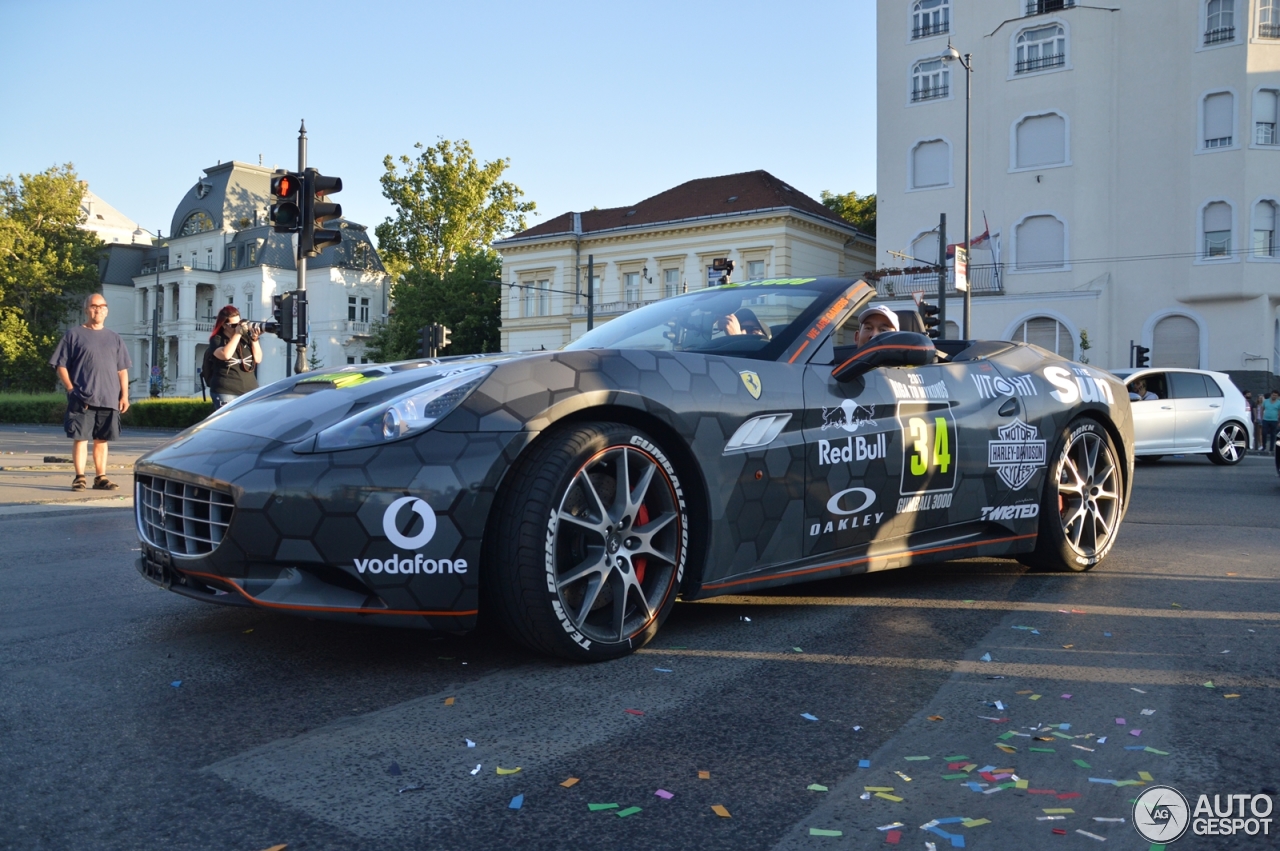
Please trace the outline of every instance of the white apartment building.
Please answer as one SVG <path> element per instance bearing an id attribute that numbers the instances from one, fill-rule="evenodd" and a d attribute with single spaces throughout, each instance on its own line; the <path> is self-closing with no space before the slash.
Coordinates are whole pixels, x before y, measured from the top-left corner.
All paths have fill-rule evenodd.
<path id="1" fill-rule="evenodd" d="M 1277 131 L 1277 102 L 1280 98 L 1280 0 L 1115 0 L 1087 5 L 1070 0 L 878 0 L 878 263 L 881 268 L 909 265 L 889 251 L 936 263 L 938 214 L 946 213 L 949 243 L 963 242 L 965 173 L 966 73 L 960 62 L 940 59 L 949 44 L 972 57 L 972 237 L 989 228 L 993 239 L 973 252 L 972 336 L 1026 340 L 1108 368 L 1129 366 L 1129 341 L 1151 348 L 1152 365 L 1197 367 L 1231 372 L 1240 385 L 1260 389 L 1280 371 L 1280 248 L 1275 237 L 1280 197 L 1280 135 Z M 960 300 L 948 298 L 948 319 L 959 321 Z M 1082 334 L 1093 348 L 1081 350 Z"/>
<path id="2" fill-rule="evenodd" d="M 587 331 L 588 258 L 592 258 L 593 320 L 598 324 L 656 300 L 708 285 L 716 257 L 734 261 L 733 281 L 799 276 L 860 275 L 874 267 L 875 242 L 817 201 L 763 170 L 689 181 L 631 206 L 565 213 L 494 244 L 503 256 L 502 351 L 557 349 Z"/>
<path id="3" fill-rule="evenodd" d="M 218 311 L 228 303 L 236 306 L 245 320 L 270 321 L 274 295 L 297 288 L 295 253 L 292 235 L 275 233 L 267 222 L 272 169 L 233 161 L 208 168 L 175 209 L 168 238 L 155 240 L 140 231 L 136 243 L 108 242 L 100 262 L 100 282 L 110 307 L 108 325 L 128 341 L 133 364 L 131 396 L 148 396 L 151 366 L 162 364 L 174 396 L 198 395 L 201 391 L 198 373 Z M 342 242 L 308 261 L 306 282 L 310 336 L 322 367 L 369 362 L 364 349 L 373 322 L 384 320 L 387 310 L 387 274 L 364 227 L 344 219 L 330 224 L 342 230 Z M 257 371 L 261 385 L 284 377 L 296 351 L 273 335 L 262 336 L 264 360 Z M 159 358 L 152 358 L 153 309 L 158 305 Z"/>

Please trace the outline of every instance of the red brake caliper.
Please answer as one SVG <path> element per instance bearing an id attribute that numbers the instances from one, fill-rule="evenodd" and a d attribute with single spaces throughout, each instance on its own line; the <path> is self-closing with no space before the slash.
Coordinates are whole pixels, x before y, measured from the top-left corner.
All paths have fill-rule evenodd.
<path id="1" fill-rule="evenodd" d="M 642 584 L 644 580 L 647 557 L 643 556 L 636 556 L 633 560 L 633 565 L 637 582 Z M 646 506 L 642 504 L 638 510 L 635 526 L 643 526 L 649 522 L 649 514 Z"/>

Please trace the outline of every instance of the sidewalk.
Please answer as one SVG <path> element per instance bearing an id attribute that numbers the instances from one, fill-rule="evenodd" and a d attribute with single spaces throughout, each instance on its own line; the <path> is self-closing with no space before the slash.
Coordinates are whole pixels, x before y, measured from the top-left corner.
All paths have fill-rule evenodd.
<path id="1" fill-rule="evenodd" d="M 40 510 L 39 506 L 55 504 L 62 507 L 84 504 L 84 507 L 133 507 L 133 464 L 142 455 L 178 435 L 178 430 L 129 430 L 119 440 L 110 442 L 107 476 L 121 487 L 115 491 L 93 491 L 92 443 L 86 472 L 91 488 L 80 493 L 71 490 L 74 468 L 71 462 L 72 444 L 61 427 L 52 425 L 0 425 L 0 514 L 14 514 Z"/>

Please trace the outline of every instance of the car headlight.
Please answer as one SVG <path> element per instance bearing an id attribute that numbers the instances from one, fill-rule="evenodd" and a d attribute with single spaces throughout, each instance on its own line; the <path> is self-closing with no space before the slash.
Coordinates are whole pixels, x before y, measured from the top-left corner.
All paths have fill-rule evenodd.
<path id="1" fill-rule="evenodd" d="M 359 447 L 394 441 L 428 429 L 458 406 L 492 371 L 493 367 L 476 367 L 447 376 L 436 382 L 420 387 L 355 414 L 320 432 L 316 437 L 315 451 L 335 450 Z"/>

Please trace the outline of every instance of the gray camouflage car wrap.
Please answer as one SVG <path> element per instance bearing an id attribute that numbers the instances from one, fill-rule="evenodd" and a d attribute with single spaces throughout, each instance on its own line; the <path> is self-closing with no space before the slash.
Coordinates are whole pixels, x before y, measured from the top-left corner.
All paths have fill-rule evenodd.
<path id="1" fill-rule="evenodd" d="M 303 375 L 272 384 L 138 460 L 136 467 L 141 574 L 178 593 L 217 603 L 273 608 L 344 620 L 450 630 L 472 629 L 479 611 L 485 544 L 510 471 L 527 448 L 566 422 L 615 421 L 635 426 L 650 436 L 677 468 L 689 514 L 690 548 L 681 593 L 689 599 L 948 558 L 1013 555 L 1035 547 L 1040 497 L 1060 435 L 1071 420 L 1086 415 L 1105 425 L 1123 459 L 1125 504 L 1132 478 L 1132 427 L 1127 394 L 1114 376 L 1025 344 L 981 343 L 956 360 L 911 368 L 883 367 L 842 383 L 831 375 L 840 356 L 831 333 L 871 299 L 871 287 L 846 278 L 811 282 L 829 295 L 827 306 L 774 361 L 676 351 L 591 349 L 450 358 L 341 371 L 361 383 L 347 387 Z M 379 445 L 331 451 L 317 450 L 316 435 L 360 406 L 414 381 L 429 382 L 471 368 L 492 369 L 458 407 L 425 432 Z M 144 504 L 177 506 L 156 493 L 206 494 L 204 488 L 233 505 L 222 539 L 206 552 L 186 552 L 158 527 L 198 528 L 161 511 L 144 521 Z"/>

